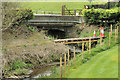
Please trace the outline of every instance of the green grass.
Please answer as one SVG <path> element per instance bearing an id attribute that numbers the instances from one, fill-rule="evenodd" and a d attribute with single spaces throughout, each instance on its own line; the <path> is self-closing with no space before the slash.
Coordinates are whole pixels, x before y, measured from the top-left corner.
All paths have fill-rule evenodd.
<path id="1" fill-rule="evenodd" d="M 108 50 L 102 52 L 92 58 L 91 60 L 84 64 L 78 67 L 74 71 L 70 72 L 70 74 L 66 77 L 71 78 L 117 78 L 118 76 L 118 46 L 116 46 Z"/>
<path id="2" fill-rule="evenodd" d="M 91 2 L 93 3 L 85 2 L 25 2 L 23 3 L 22 3 L 24 7 L 29 8 L 31 8 L 33 10 L 39 10 L 40 8 L 40 11 L 61 11 L 61 6 L 63 5 L 67 5 L 65 6 L 69 9 L 83 9 L 84 7 L 84 5 L 97 4 L 103 4 L 107 2 Z"/>
<path id="3" fill-rule="evenodd" d="M 98 42 L 96 46 L 96 47 L 91 49 L 91 55 L 89 55 L 89 50 L 85 51 L 84 52 L 84 57 L 83 61 L 82 58 L 81 54 L 77 54 L 76 57 L 76 68 L 74 68 L 74 59 L 71 59 L 70 62 L 70 72 L 68 72 L 68 66 L 67 64 L 66 71 L 66 77 L 69 78 L 113 78 L 118 77 L 117 74 L 118 68 L 117 70 L 118 63 L 117 59 L 118 55 L 118 46 L 119 42 L 117 40 L 116 44 L 114 40 L 115 40 L 114 36 L 115 34 L 113 31 L 113 37 L 111 39 L 111 45 L 109 48 L 109 33 L 107 32 L 105 32 L 105 34 L 107 38 L 103 39 L 103 43 L 101 49 L 100 46 L 100 40 L 98 40 Z M 51 78 L 59 78 L 60 76 L 60 68 L 56 68 L 50 77 Z M 64 74 L 64 65 L 63 67 L 63 76 Z"/>

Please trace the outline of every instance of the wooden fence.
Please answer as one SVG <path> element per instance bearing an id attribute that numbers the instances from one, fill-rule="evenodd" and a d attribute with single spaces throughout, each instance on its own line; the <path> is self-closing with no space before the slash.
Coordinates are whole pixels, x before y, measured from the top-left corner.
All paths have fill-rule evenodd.
<path id="1" fill-rule="evenodd" d="M 64 72 L 64 79 L 66 76 L 66 70 L 67 72 L 66 67 L 66 61 L 67 61 L 68 66 L 67 64 L 68 68 L 68 73 L 70 71 L 70 67 L 69 54 L 69 47 L 68 50 L 68 56 L 67 54 L 68 60 L 66 60 L 66 54 L 64 56 L 64 63 L 65 61 L 64 68 L 65 66 L 64 70 L 61 69 L 63 69 L 62 66 L 62 59 L 61 61 L 62 57 L 60 57 L 60 79 L 62 80 L 63 75 L 62 77 L 62 71 L 65 71 Z M 109 39 L 108 37 L 109 41 L 109 46 L 110 48 L 111 38 L 113 35 L 115 39 L 115 43 L 118 38 L 118 30 L 119 30 L 117 25 L 117 29 L 115 29 L 115 33 L 114 35 L 112 34 L 113 32 L 112 28 L 113 30 L 112 26 L 111 24 L 111 28 L 109 34 Z M 74 61 L 74 68 L 76 68 L 76 60 L 75 47 L 73 47 L 74 51 L 73 53 L 74 57 L 73 59 Z M 84 43 L 86 42 L 82 42 L 82 53 L 81 54 L 83 60 L 84 58 L 84 45 L 85 47 Z M 88 41 L 89 45 L 89 55 L 91 55 L 91 38 L 89 38 L 89 43 Z M 100 49 L 102 46 L 102 37 L 100 37 Z"/>
<path id="2" fill-rule="evenodd" d="M 62 11 L 44 11 L 36 10 L 32 10 L 34 13 L 39 14 L 56 14 L 63 15 L 76 16 L 82 15 L 82 9 L 69 9 L 65 6 L 67 5 L 62 5 L 61 10 Z"/>
<path id="3" fill-rule="evenodd" d="M 63 5 L 61 8 L 61 15 L 67 15 L 71 16 L 69 15 L 73 16 L 77 16 L 82 14 L 82 9 L 69 9 L 65 6 L 67 5 Z"/>

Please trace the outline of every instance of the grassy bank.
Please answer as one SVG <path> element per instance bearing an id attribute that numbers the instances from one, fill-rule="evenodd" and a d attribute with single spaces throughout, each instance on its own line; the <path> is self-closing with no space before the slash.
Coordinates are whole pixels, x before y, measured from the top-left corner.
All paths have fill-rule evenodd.
<path id="1" fill-rule="evenodd" d="M 68 72 L 68 64 L 67 66 L 66 73 L 66 77 L 69 78 L 110 78 L 108 77 L 112 78 L 119 77 L 117 76 L 118 70 L 117 64 L 118 62 L 117 58 L 118 54 L 118 42 L 115 42 L 115 38 L 114 37 L 115 33 L 113 32 L 111 39 L 111 45 L 109 48 L 109 33 L 107 32 L 105 32 L 105 34 L 107 38 L 103 39 L 102 42 L 102 46 L 100 49 L 100 40 L 98 40 L 98 42 L 96 46 L 96 47 L 91 49 L 91 55 L 89 55 L 89 51 L 84 51 L 84 59 L 82 59 L 82 55 L 81 54 L 77 54 L 76 57 L 76 68 L 74 68 L 74 60 L 73 58 L 70 62 L 70 72 Z M 57 68 L 53 70 L 53 74 L 49 77 L 54 78 L 52 77 L 59 78 L 60 76 L 60 70 L 61 69 Z M 63 76 L 64 74 L 64 65 L 63 67 Z"/>
<path id="2" fill-rule="evenodd" d="M 97 55 L 91 59 L 91 60 L 84 64 L 78 67 L 73 71 L 71 69 L 71 72 L 66 76 L 69 78 L 117 78 L 118 76 L 118 45 L 116 45 L 116 46 L 108 50 L 102 52 Z"/>

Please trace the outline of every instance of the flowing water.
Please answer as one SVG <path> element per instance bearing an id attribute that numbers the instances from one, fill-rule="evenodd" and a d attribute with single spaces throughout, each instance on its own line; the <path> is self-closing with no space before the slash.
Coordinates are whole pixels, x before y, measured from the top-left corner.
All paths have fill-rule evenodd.
<path id="1" fill-rule="evenodd" d="M 54 62 L 50 64 L 49 64 L 46 66 L 44 66 L 38 69 L 34 69 L 31 71 L 29 72 L 32 72 L 28 75 L 31 75 L 28 77 L 33 78 L 39 78 L 39 76 L 50 76 L 52 72 L 52 66 L 55 66 L 56 64 L 56 67 L 59 67 L 59 62 Z M 73 51 L 73 46 L 69 45 L 69 48 L 71 52 L 72 54 L 74 50 Z M 79 49 L 75 49 L 76 54 L 77 53 L 80 53 L 82 51 Z M 72 57 L 71 55 L 70 57 Z M 63 63 L 64 65 L 64 62 Z"/>
<path id="2" fill-rule="evenodd" d="M 38 78 L 40 76 L 50 76 L 51 74 L 51 72 L 52 66 L 45 66 L 47 67 L 43 67 L 39 69 L 33 69 L 32 73 L 30 73 L 30 78 Z"/>

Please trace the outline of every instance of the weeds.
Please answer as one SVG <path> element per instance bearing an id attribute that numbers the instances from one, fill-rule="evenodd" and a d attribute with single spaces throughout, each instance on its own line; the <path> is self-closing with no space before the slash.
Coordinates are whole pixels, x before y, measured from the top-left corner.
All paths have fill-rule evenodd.
<path id="1" fill-rule="evenodd" d="M 35 44 L 34 42 L 33 46 L 37 46 L 36 42 Z"/>

